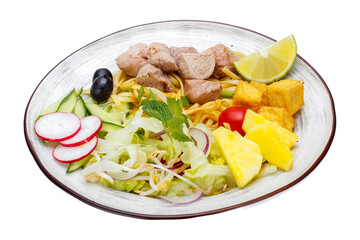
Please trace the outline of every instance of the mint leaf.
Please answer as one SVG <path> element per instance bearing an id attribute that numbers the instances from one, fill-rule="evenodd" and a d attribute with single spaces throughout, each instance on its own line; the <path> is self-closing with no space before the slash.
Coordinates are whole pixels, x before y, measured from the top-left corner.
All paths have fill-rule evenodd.
<path id="1" fill-rule="evenodd" d="M 150 95 L 153 100 L 157 100 L 156 96 L 155 95 L 150 88 L 149 91 Z"/>
<path id="2" fill-rule="evenodd" d="M 150 116 L 155 118 L 161 121 L 167 128 L 167 121 L 171 119 L 172 117 L 172 115 L 168 108 L 168 106 L 164 103 L 159 101 L 153 100 L 149 100 L 149 101 L 145 103 L 143 107 L 143 111 Z"/>
<path id="3" fill-rule="evenodd" d="M 172 137 L 180 142 L 187 142 L 192 141 L 189 137 L 182 132 L 178 131 L 171 131 L 170 133 Z"/>
<path id="4" fill-rule="evenodd" d="M 177 140 L 182 142 L 187 141 L 192 141 L 183 131 L 183 127 L 184 123 L 189 128 L 188 118 L 182 113 L 182 105 L 180 100 L 176 100 L 172 98 L 167 98 L 167 104 L 156 100 L 148 100 L 143 106 L 143 111 L 150 116 L 155 118 L 161 121 L 165 127 L 164 131 L 170 133 L 173 138 Z"/>
<path id="5" fill-rule="evenodd" d="M 179 117 L 176 117 L 169 119 L 167 123 L 168 127 L 168 131 L 171 135 L 174 138 L 179 141 L 191 141 L 191 140 L 188 136 L 183 133 L 183 124 L 185 123 L 183 119 Z"/>
<path id="6" fill-rule="evenodd" d="M 172 98 L 167 98 L 167 104 L 169 109 L 172 114 L 176 117 L 180 116 L 182 113 L 182 107 L 181 102 L 176 100 Z"/>
<path id="7" fill-rule="evenodd" d="M 183 121 L 189 129 L 190 126 L 188 122 L 188 117 L 186 115 L 182 114 L 178 117 L 183 120 Z"/>
<path id="8" fill-rule="evenodd" d="M 145 98 L 145 99 L 141 101 L 140 106 L 142 106 L 147 103 L 150 99 L 149 98 Z"/>
<path id="9" fill-rule="evenodd" d="M 185 96 L 181 96 L 181 99 L 182 105 L 188 108 L 190 107 L 190 104 L 188 98 Z"/>

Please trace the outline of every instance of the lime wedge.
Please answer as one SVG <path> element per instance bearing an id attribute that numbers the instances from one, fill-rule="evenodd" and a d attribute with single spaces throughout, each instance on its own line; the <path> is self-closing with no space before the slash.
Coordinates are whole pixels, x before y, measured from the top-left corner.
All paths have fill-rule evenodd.
<path id="1" fill-rule="evenodd" d="M 296 58 L 297 52 L 297 47 L 295 39 L 293 35 L 292 35 L 272 44 L 265 48 L 247 56 L 242 58 L 234 63 L 235 68 L 243 78 L 249 81 L 254 81 L 268 84 L 280 79 L 284 77 L 286 73 L 290 70 Z"/>

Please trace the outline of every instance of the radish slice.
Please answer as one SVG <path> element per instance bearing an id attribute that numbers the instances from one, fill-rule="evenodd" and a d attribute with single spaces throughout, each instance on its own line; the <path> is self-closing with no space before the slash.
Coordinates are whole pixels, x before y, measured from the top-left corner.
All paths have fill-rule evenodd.
<path id="1" fill-rule="evenodd" d="M 134 169 L 126 167 L 112 161 L 103 160 L 101 163 L 103 169 L 106 174 L 110 176 L 115 180 L 124 181 L 124 180 L 128 180 L 134 177 L 140 173 L 143 169 L 145 166 L 145 164 L 141 164 L 138 168 Z"/>
<path id="2" fill-rule="evenodd" d="M 81 119 L 81 128 L 80 130 L 76 135 L 69 139 L 61 142 L 59 143 L 64 146 L 71 147 L 78 146 L 84 144 L 94 138 L 100 130 L 102 126 L 102 122 L 100 118 L 97 116 L 92 115 Z"/>
<path id="3" fill-rule="evenodd" d="M 39 118 L 36 122 L 34 128 L 35 132 L 37 136 L 46 141 L 55 142 L 63 141 L 67 139 L 71 138 L 79 132 L 81 127 L 81 122 L 77 115 L 72 113 L 58 112 L 46 114 Z"/>
<path id="4" fill-rule="evenodd" d="M 67 163 L 75 162 L 81 160 L 82 158 L 86 157 L 92 153 L 96 146 L 98 141 L 97 137 L 94 137 L 91 141 L 79 146 L 73 147 L 67 147 L 63 146 L 60 144 L 55 147 L 52 154 L 54 158 L 60 162 Z"/>
<path id="5" fill-rule="evenodd" d="M 167 202 L 178 205 L 190 204 L 195 202 L 199 200 L 203 195 L 204 193 L 201 191 L 196 191 L 192 193 L 191 194 L 179 197 L 175 197 L 157 196 L 161 199 Z"/>
<path id="6" fill-rule="evenodd" d="M 196 141 L 196 147 L 203 151 L 205 155 L 206 155 L 209 149 L 209 139 L 206 133 L 203 131 L 197 128 L 190 128 L 190 129 L 189 133 L 192 138 Z"/>

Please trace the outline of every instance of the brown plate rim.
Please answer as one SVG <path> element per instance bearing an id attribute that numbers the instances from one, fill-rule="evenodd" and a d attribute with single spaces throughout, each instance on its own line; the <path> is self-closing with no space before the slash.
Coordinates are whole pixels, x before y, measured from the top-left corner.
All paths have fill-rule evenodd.
<path id="1" fill-rule="evenodd" d="M 318 76 L 325 88 L 330 99 L 333 119 L 333 123 L 330 136 L 326 145 L 322 152 L 317 159 L 306 172 L 305 172 L 295 180 L 281 188 L 269 193 L 254 199 L 227 207 L 213 210 L 196 213 L 175 215 L 155 215 L 135 213 L 109 207 L 98 203 L 89 199 L 63 184 L 47 171 L 41 162 L 34 149 L 27 133 L 27 127 L 26 122 L 29 106 L 36 91 L 41 84 L 52 71 L 60 64 L 75 53 L 100 40 L 112 35 L 135 28 L 150 25 L 154 25 L 163 23 L 180 22 L 208 23 L 236 28 L 251 32 L 266 38 L 275 42 L 275 40 L 267 36 L 252 30 L 234 25 L 219 22 L 202 20 L 171 20 L 167 21 L 161 21 L 137 25 L 114 32 L 96 40 L 82 47 L 66 57 L 51 69 L 39 83 L 32 94 L 25 109 L 24 120 L 24 132 L 27 145 L 34 159 L 38 166 L 48 179 L 60 188 L 72 196 L 89 205 L 107 212 L 130 217 L 144 219 L 180 219 L 204 216 L 218 213 L 242 207 L 264 200 L 290 188 L 298 183 L 310 174 L 320 163 L 324 158 L 328 151 L 334 139 L 336 128 L 336 114 L 334 101 L 331 93 L 327 85 L 321 76 L 304 58 L 297 54 L 297 57 L 302 61 Z"/>

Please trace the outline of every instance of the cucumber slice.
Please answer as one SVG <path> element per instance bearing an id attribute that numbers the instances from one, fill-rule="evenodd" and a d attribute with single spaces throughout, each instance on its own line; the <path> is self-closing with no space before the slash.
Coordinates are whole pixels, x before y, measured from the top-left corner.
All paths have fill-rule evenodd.
<path id="1" fill-rule="evenodd" d="M 112 123 L 116 125 L 121 125 L 121 122 L 120 122 L 115 119 L 107 112 L 99 106 L 98 105 L 93 103 L 89 103 L 85 102 L 85 106 L 90 114 L 92 115 L 96 115 L 97 116 L 104 122 Z"/>
<path id="2" fill-rule="evenodd" d="M 57 112 L 72 112 L 75 106 L 77 100 L 77 96 L 74 88 L 61 102 L 58 107 Z"/>
<path id="3" fill-rule="evenodd" d="M 69 164 L 67 169 L 66 173 L 70 173 L 80 168 L 86 164 L 92 157 L 91 153 L 90 155 L 86 157 L 79 161 L 73 162 Z"/>
<path id="4" fill-rule="evenodd" d="M 120 126 L 122 125 L 118 125 L 113 123 L 105 122 L 103 121 L 101 130 L 99 131 L 101 132 L 105 132 L 107 133 L 119 130 L 124 127 Z"/>
<path id="5" fill-rule="evenodd" d="M 76 90 L 75 89 L 76 96 L 80 96 L 82 94 L 83 90 L 83 88 L 80 89 Z"/>
<path id="6" fill-rule="evenodd" d="M 37 119 L 46 114 L 56 112 L 59 107 L 60 104 L 63 98 L 63 97 L 59 99 L 55 102 L 50 105 L 45 109 L 41 112 L 37 118 Z"/>
<path id="7" fill-rule="evenodd" d="M 37 118 L 37 119 L 42 116 L 46 114 L 56 112 L 59 107 L 60 104 L 63 100 L 69 93 L 67 93 L 67 94 L 61 97 L 56 101 L 51 104 L 41 112 Z"/>
<path id="8" fill-rule="evenodd" d="M 112 106 L 110 105 L 106 107 L 105 106 L 104 111 L 109 112 L 110 112 L 110 111 L 112 108 Z"/>
<path id="9" fill-rule="evenodd" d="M 74 108 L 74 112 L 80 119 L 86 117 L 88 114 L 88 112 L 85 105 L 83 98 L 80 96 L 79 96 Z"/>
<path id="10" fill-rule="evenodd" d="M 122 103 L 118 106 L 116 106 L 112 107 L 109 113 L 115 120 L 122 122 L 121 113 L 125 112 L 125 114 L 128 113 L 131 108 L 131 103 Z"/>

